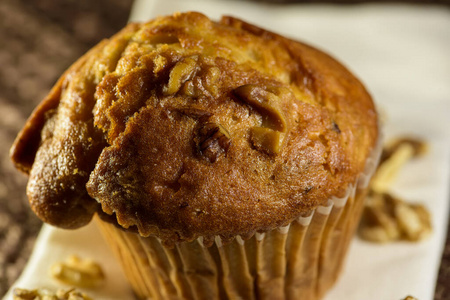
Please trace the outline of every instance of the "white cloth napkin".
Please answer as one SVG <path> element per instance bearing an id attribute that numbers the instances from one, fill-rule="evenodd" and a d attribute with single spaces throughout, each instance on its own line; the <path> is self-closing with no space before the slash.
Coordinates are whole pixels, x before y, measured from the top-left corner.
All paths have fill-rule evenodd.
<path id="1" fill-rule="evenodd" d="M 176 11 L 197 10 L 217 20 L 223 14 L 235 16 L 276 32 L 304 41 L 324 50 L 340 60 L 363 81 L 377 102 L 385 123 L 385 134 L 387 138 L 403 135 L 411 135 L 424 139 L 429 143 L 430 151 L 426 156 L 408 164 L 403 168 L 393 187 L 393 192 L 403 198 L 424 203 L 432 214 L 433 233 L 429 239 L 420 243 L 399 242 L 387 245 L 367 243 L 356 238 L 352 244 L 343 275 L 333 290 L 327 295 L 326 300 L 382 300 L 401 299 L 410 294 L 422 300 L 433 300 L 436 279 L 446 233 L 449 207 L 450 151 L 450 11 L 437 7 L 398 5 L 368 5 L 346 6 L 292 4 L 288 5 L 265 4 L 247 1 L 215 0 L 136 0 L 131 16 L 130 21 L 144 21 L 159 15 L 171 14 Z M 106 284 L 100 289 L 85 291 L 95 299 L 132 299 L 132 292 L 96 228 L 91 225 L 78 231 L 69 232 L 44 226 L 29 264 L 14 287 L 64 287 L 47 277 L 47 271 L 52 262 L 62 260 L 72 253 L 99 261 L 107 275 Z M 4 299 L 11 299 L 10 292 Z"/>

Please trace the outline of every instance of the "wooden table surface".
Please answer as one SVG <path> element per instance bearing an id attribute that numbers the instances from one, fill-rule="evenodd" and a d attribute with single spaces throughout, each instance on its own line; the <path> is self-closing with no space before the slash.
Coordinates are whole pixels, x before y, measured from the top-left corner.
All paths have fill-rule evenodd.
<path id="1" fill-rule="evenodd" d="M 42 223 L 35 217 L 29 208 L 25 195 L 26 177 L 15 170 L 8 156 L 9 149 L 16 135 L 33 109 L 47 93 L 63 71 L 81 55 L 103 38 L 111 36 L 126 24 L 133 0 L 0 0 L 0 7 L 0 296 L 4 295 L 8 289 L 19 275 L 27 261 Z M 434 298 L 438 300 L 450 299 L 450 233 L 447 239 Z M 425 1 L 426 3 L 443 3 L 448 1 Z M 351 0 L 342 0 L 339 2 L 355 2 Z"/>

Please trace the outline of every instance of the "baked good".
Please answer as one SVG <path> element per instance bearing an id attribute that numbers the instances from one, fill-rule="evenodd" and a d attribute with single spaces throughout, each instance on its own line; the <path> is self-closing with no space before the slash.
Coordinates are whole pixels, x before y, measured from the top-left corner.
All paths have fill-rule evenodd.
<path id="1" fill-rule="evenodd" d="M 248 299 L 319 299 L 337 278 L 349 242 L 359 218 L 367 182 L 376 160 L 378 133 L 377 113 L 371 98 L 363 86 L 346 68 L 324 53 L 302 43 L 291 40 L 231 17 L 223 17 L 220 22 L 213 22 L 200 13 L 190 12 L 157 18 L 144 24 L 131 24 L 109 40 L 103 41 L 73 65 L 61 78 L 47 97 L 35 110 L 14 144 L 11 154 L 16 166 L 30 175 L 27 192 L 32 208 L 43 221 L 64 228 L 75 228 L 86 225 L 95 213 L 107 239 L 123 263 L 125 271 L 139 297 L 161 299 L 234 299 L 239 297 Z"/>

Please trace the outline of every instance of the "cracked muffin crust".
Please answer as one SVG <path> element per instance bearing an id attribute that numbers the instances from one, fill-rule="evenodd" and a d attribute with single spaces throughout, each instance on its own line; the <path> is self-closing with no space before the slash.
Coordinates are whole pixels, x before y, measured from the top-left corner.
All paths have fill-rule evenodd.
<path id="1" fill-rule="evenodd" d="M 202 235 L 206 240 L 218 234 L 225 241 L 239 235 L 245 237 L 281 226 L 327 202 L 331 196 L 342 196 L 363 170 L 377 139 L 377 116 L 372 100 L 360 82 L 343 66 L 322 52 L 304 44 L 280 36 L 231 17 L 223 17 L 220 22 L 213 22 L 200 13 L 190 12 L 156 19 L 147 23 L 130 25 L 109 40 L 103 41 L 72 66 L 61 78 L 50 93 L 36 109 L 19 135 L 11 151 L 12 158 L 18 168 L 30 175 L 27 191 L 31 206 L 38 216 L 46 222 L 64 228 L 77 228 L 89 222 L 95 212 L 111 215 L 120 226 L 138 231 L 141 236 L 157 236 L 166 244 L 192 240 Z"/>

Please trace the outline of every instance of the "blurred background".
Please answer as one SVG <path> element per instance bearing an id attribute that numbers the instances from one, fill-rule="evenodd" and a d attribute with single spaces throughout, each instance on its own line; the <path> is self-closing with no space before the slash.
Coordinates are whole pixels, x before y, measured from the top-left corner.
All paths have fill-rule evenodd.
<path id="1" fill-rule="evenodd" d="M 20 274 L 30 255 L 37 235 L 42 224 L 29 209 L 25 193 L 27 177 L 15 170 L 9 158 L 9 149 L 16 135 L 33 109 L 48 92 L 63 71 L 81 55 L 102 39 L 111 36 L 127 23 L 133 0 L 0 0 L 0 7 L 0 296 L 3 296 L 11 285 Z M 435 296 L 437 300 L 450 299 L 450 238 L 448 235 L 441 266 Z M 396 1 L 412 3 L 410 5 L 432 5 L 450 9 L 450 1 L 437 0 L 417 1 Z M 330 1 L 323 0 L 317 1 L 310 0 L 301 2 L 339 3 L 339 5 L 363 5 L 363 1 L 346 0 Z M 300 2 L 292 0 L 269 0 L 263 2 Z"/>

